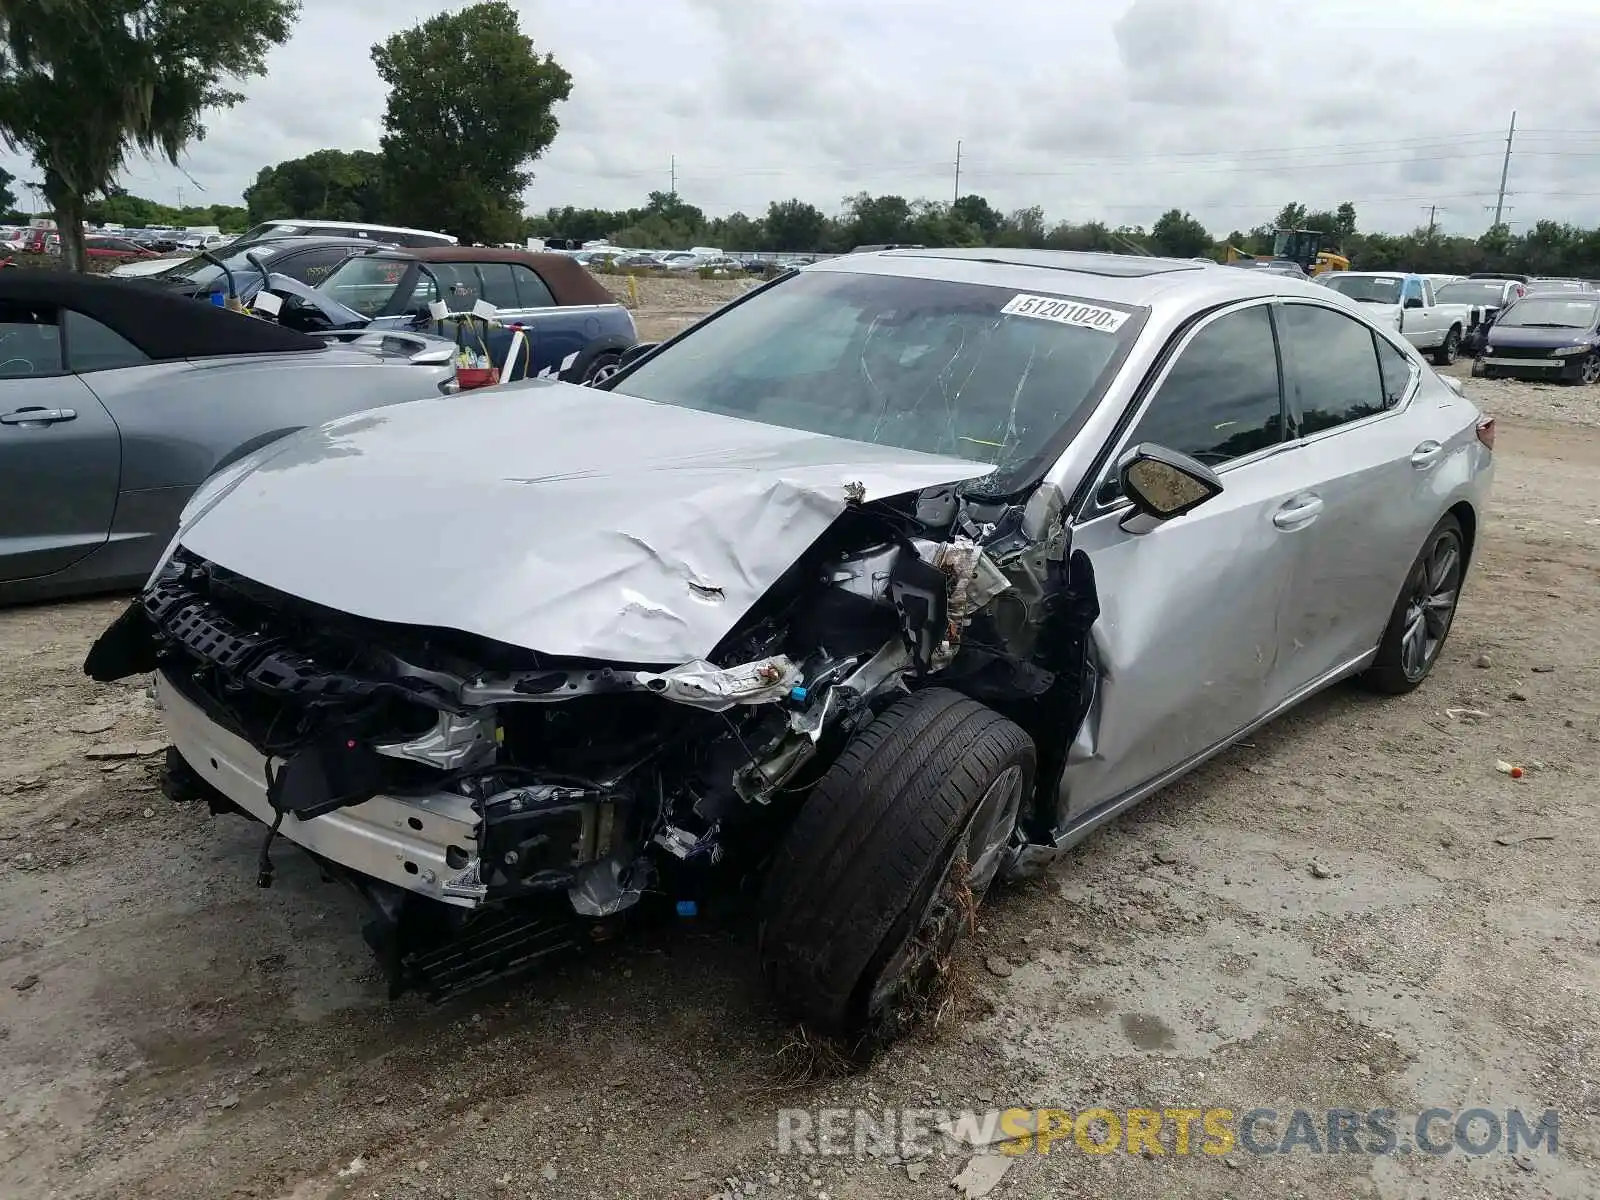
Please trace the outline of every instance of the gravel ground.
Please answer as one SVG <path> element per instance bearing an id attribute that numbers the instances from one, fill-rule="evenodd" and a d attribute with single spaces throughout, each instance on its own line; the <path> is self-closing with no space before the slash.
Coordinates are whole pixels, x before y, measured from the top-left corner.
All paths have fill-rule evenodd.
<path id="1" fill-rule="evenodd" d="M 1411 697 L 1382 701 L 1344 686 L 1317 698 L 1088 840 L 1045 877 L 996 895 L 958 961 L 955 1009 L 861 1074 L 827 1083 L 783 1086 L 791 1030 L 776 1019 L 750 967 L 749 930 L 735 917 L 662 925 L 526 983 L 431 1008 L 410 997 L 390 1003 L 359 936 L 360 905 L 286 848 L 272 890 L 253 887 L 258 829 L 168 805 L 154 789 L 158 725 L 140 686 L 96 687 L 79 672 L 84 649 L 122 604 L 105 599 L 0 611 L 0 904 L 0 1195 L 23 1197 L 449 1198 L 789 1196 L 842 1198 L 948 1196 L 964 1155 L 911 1163 L 782 1157 L 773 1148 L 779 1107 L 1061 1105 L 1306 1109 L 1557 1108 L 1562 1122 L 1557 1156 L 1088 1156 L 1071 1148 L 1014 1160 L 991 1196 L 1430 1197 L 1592 1196 L 1600 1164 L 1600 897 L 1595 806 L 1600 797 L 1600 391 L 1470 384 L 1501 421 L 1497 496 L 1454 632 L 1433 679 Z M 670 312 L 692 303 L 676 294 L 650 299 Z M 1527 768 L 1518 782 L 1496 771 L 1497 759 Z"/>

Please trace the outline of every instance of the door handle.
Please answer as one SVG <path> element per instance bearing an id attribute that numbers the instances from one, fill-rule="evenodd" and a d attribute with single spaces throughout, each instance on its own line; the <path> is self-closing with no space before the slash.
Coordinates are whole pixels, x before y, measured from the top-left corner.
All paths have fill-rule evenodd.
<path id="1" fill-rule="evenodd" d="M 1424 471 L 1434 465 L 1444 451 L 1444 446 L 1439 442 L 1431 439 L 1421 443 L 1415 447 L 1410 457 L 1410 461 L 1414 468 Z"/>
<path id="2" fill-rule="evenodd" d="M 1273 515 L 1273 523 L 1278 529 L 1291 530 L 1301 528 L 1313 521 L 1322 511 L 1323 505 L 1321 498 L 1309 493 L 1304 493 L 1287 500 Z"/>
<path id="3" fill-rule="evenodd" d="M 0 424 L 16 425 L 27 424 L 50 424 L 74 420 L 77 416 L 75 409 L 54 409 L 39 407 L 25 407 L 14 411 L 0 415 Z"/>

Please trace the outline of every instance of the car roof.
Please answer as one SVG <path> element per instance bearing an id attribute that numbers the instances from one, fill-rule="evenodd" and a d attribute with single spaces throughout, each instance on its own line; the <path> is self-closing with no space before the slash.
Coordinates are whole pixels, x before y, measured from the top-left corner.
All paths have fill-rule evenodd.
<path id="1" fill-rule="evenodd" d="M 136 280 L 116 279 L 94 274 L 24 268 L 0 271 L 0 299 L 21 304 L 69 308 L 104 324 L 154 360 L 163 360 L 326 349 L 324 341 L 272 323 L 239 314 Z"/>
<path id="2" fill-rule="evenodd" d="M 946 280 L 1086 297 L 1141 307 L 1186 297 L 1205 304 L 1269 296 L 1297 296 L 1328 302 L 1330 290 L 1312 282 L 1265 271 L 1231 269 L 1223 264 L 1166 258 L 1084 252 L 988 248 L 937 250 L 899 250 L 847 255 L 801 267 L 804 272 L 847 272 Z"/>
<path id="3" fill-rule="evenodd" d="M 438 231 L 414 228 L 383 225 L 366 222 L 309 218 L 304 219 L 282 218 L 269 220 L 261 223 L 270 226 L 315 226 L 329 228 L 359 229 L 372 231 L 422 235 L 431 237 L 446 238 L 451 236 Z"/>
<path id="4" fill-rule="evenodd" d="M 310 235 L 293 235 L 244 244 L 236 253 L 259 253 L 262 248 L 271 247 L 272 256 L 277 257 L 287 249 L 318 248 L 346 248 L 379 251 L 390 249 L 404 250 L 408 249 L 390 243 L 378 242 L 373 239 L 314 234 Z"/>

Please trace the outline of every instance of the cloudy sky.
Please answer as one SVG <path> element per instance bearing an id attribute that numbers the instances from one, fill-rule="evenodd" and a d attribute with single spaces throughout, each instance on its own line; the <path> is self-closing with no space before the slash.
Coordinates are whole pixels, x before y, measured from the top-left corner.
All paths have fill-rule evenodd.
<path id="1" fill-rule="evenodd" d="M 627 206 L 668 185 L 674 155 L 680 195 L 711 213 L 762 212 L 770 199 L 800 196 L 833 213 L 844 196 L 862 190 L 945 199 L 953 193 L 956 140 L 962 141 L 961 192 L 981 192 L 1005 210 L 1039 203 L 1050 218 L 1148 225 L 1166 207 L 1186 207 L 1218 234 L 1264 222 L 1290 198 L 1318 207 L 1354 200 L 1364 228 L 1401 230 L 1425 223 L 1434 204 L 1443 230 L 1476 234 L 1489 224 L 1510 111 L 1519 112 L 1507 218 L 1515 229 L 1543 216 L 1600 226 L 1600 95 L 1590 65 L 1600 58 L 1600 29 L 1594 0 L 1299 0 L 1012 0 L 1004 4 L 943 0 L 517 0 L 525 30 L 573 74 L 573 98 L 557 110 L 562 129 L 526 199 L 529 205 Z M 209 120 L 210 136 L 187 152 L 180 166 L 135 161 L 123 182 L 132 191 L 170 202 L 235 202 L 261 166 L 324 147 L 376 149 L 385 94 L 368 58 L 372 42 L 453 4 L 415 0 L 307 0 L 293 39 L 273 53 L 267 77 L 248 83 L 249 101 Z M 30 180 L 30 164 L 0 155 L 0 164 Z"/>

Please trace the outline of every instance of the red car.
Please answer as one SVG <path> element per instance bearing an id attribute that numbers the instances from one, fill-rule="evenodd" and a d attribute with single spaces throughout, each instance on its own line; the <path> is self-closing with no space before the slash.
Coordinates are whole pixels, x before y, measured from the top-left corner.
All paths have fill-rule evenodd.
<path id="1" fill-rule="evenodd" d="M 155 252 L 128 239 L 108 236 L 90 236 L 85 239 L 85 253 L 88 258 L 146 258 L 155 256 Z"/>

